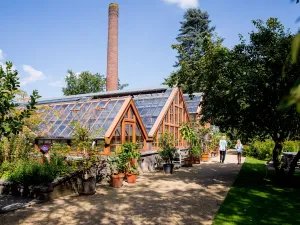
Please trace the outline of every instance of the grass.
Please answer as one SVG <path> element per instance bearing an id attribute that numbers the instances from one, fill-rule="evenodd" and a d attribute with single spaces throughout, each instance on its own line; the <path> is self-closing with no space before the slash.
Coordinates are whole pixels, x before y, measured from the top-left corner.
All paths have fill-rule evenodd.
<path id="1" fill-rule="evenodd" d="M 269 171 L 266 179 L 265 162 L 253 158 L 247 157 L 246 161 L 243 166 L 237 178 L 220 208 L 214 220 L 213 225 L 232 225 L 241 224 L 245 225 L 249 224 L 258 225 L 264 224 L 281 225 L 300 224 L 300 217 L 299 213 L 300 207 L 300 188 L 295 183 L 293 187 L 286 187 L 277 181 L 276 180 L 275 171 Z M 299 175 L 295 179 L 299 181 Z"/>

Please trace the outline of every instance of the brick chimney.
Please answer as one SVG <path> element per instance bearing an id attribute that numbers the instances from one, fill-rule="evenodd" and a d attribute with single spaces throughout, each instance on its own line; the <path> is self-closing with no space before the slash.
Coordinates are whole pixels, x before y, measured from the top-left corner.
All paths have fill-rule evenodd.
<path id="1" fill-rule="evenodd" d="M 112 3 L 109 6 L 109 11 L 108 32 L 108 39 L 107 60 L 107 66 L 106 85 L 106 91 L 111 91 L 118 90 L 118 15 L 119 13 L 118 4 Z"/>

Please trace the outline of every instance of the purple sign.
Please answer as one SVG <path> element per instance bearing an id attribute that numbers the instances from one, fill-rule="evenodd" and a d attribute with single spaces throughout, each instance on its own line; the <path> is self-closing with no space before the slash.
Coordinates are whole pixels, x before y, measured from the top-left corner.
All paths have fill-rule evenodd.
<path id="1" fill-rule="evenodd" d="M 41 151 L 45 154 L 49 151 L 49 147 L 47 145 L 43 145 L 41 149 Z"/>

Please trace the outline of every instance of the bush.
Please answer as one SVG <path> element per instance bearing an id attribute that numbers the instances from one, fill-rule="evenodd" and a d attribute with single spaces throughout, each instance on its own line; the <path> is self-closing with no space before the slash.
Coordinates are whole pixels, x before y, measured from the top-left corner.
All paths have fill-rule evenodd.
<path id="1" fill-rule="evenodd" d="M 33 142 L 27 138 L 24 134 L 21 133 L 16 135 L 12 134 L 7 137 L 2 137 L 0 141 L 0 163 L 2 163 L 6 161 L 11 162 L 17 161 L 21 159 L 23 160 L 29 158 L 30 153 L 34 152 Z"/>
<path id="2" fill-rule="evenodd" d="M 299 151 L 300 141 L 285 141 L 283 147 L 283 152 L 297 152 Z"/>
<path id="3" fill-rule="evenodd" d="M 245 145 L 243 149 L 245 155 L 247 156 L 251 156 L 261 160 L 270 160 L 272 157 L 273 150 L 275 146 L 275 145 L 274 141 L 270 140 L 267 140 L 262 142 L 260 141 L 253 141 L 255 142 L 251 145 Z M 283 152 L 297 152 L 299 151 L 300 141 L 285 141 L 283 145 Z"/>
<path id="4" fill-rule="evenodd" d="M 259 141 L 256 141 L 250 146 L 245 145 L 243 150 L 246 155 L 247 156 L 251 156 L 257 158 L 261 160 L 267 160 L 271 159 L 273 150 L 275 145 L 273 141 L 271 140 L 267 140 L 263 142 Z"/>
<path id="5" fill-rule="evenodd" d="M 7 175 L 7 179 L 13 183 L 29 185 L 38 185 L 52 182 L 56 178 L 66 173 L 71 172 L 72 169 L 65 164 L 63 157 L 58 155 L 53 155 L 50 162 L 45 161 L 44 165 L 38 162 L 30 160 L 21 161 L 17 162 L 15 168 Z"/>

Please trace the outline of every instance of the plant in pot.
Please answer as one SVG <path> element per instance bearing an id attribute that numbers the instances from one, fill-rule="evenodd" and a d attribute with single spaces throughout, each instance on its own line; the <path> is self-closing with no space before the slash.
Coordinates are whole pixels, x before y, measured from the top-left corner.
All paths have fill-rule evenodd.
<path id="1" fill-rule="evenodd" d="M 138 149 L 138 144 L 134 143 L 126 142 L 122 144 L 122 150 L 119 154 L 119 158 L 120 156 L 126 163 L 127 168 L 126 173 L 127 182 L 130 183 L 135 183 L 136 179 L 136 177 L 138 174 L 138 170 L 137 161 L 140 157 L 141 155 L 139 150 Z"/>
<path id="2" fill-rule="evenodd" d="M 72 143 L 78 150 L 82 151 L 83 155 L 83 158 L 80 163 L 81 164 L 80 169 L 83 173 L 82 180 L 82 189 L 80 194 L 86 195 L 93 194 L 96 192 L 96 174 L 93 173 L 93 169 L 92 169 L 96 164 L 99 159 L 94 148 L 92 147 L 93 137 L 98 131 L 98 130 L 91 133 L 90 128 L 89 128 L 82 126 L 79 122 L 75 122 L 70 125 L 73 129 L 73 133 L 72 135 L 73 139 Z"/>
<path id="3" fill-rule="evenodd" d="M 136 166 L 130 166 L 126 173 L 127 184 L 128 183 L 134 183 L 136 182 L 136 178 L 138 174 L 139 176 L 138 166 L 134 165 Z"/>
<path id="4" fill-rule="evenodd" d="M 176 150 L 175 145 L 176 141 L 174 141 L 174 136 L 172 133 L 166 132 L 162 134 L 159 139 L 159 147 L 162 149 L 158 151 L 158 152 L 160 156 L 165 163 L 163 165 L 163 170 L 165 174 L 172 174 L 174 166 L 173 161 L 175 159 L 176 155 Z"/>
<path id="5" fill-rule="evenodd" d="M 113 155 L 109 157 L 108 158 L 108 162 L 110 170 L 111 186 L 115 188 L 119 188 L 122 186 L 125 175 L 125 173 L 128 167 L 127 158 L 119 154 L 120 155 Z"/>
<path id="6" fill-rule="evenodd" d="M 197 131 L 198 131 L 199 124 L 188 122 L 186 123 L 182 123 L 180 128 L 179 129 L 181 135 L 183 139 L 187 141 L 189 145 L 188 151 L 188 155 L 189 155 L 185 161 L 185 166 L 192 166 L 193 161 L 195 161 L 195 159 L 199 159 L 201 156 L 201 141 L 200 136 Z"/>

